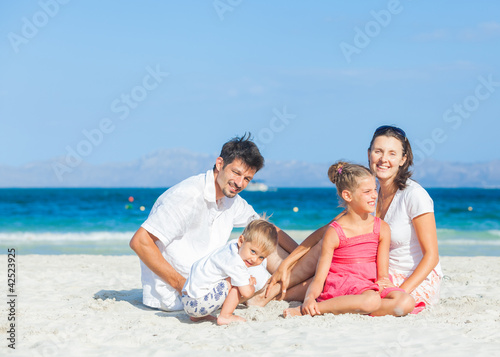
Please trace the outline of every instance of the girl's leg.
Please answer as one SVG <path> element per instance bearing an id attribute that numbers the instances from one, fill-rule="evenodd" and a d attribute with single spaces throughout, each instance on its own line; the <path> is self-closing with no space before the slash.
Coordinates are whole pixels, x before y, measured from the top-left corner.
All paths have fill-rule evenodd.
<path id="1" fill-rule="evenodd" d="M 217 325 L 226 325 L 232 322 L 243 322 L 247 320 L 244 318 L 233 314 L 233 313 L 240 302 L 241 296 L 237 287 L 231 286 L 227 296 L 222 306 L 221 311 L 217 319 Z"/>
<path id="2" fill-rule="evenodd" d="M 405 292 L 401 291 L 391 291 L 381 300 L 381 304 L 380 308 L 371 313 L 372 316 L 383 316 L 385 315 L 402 316 L 409 314 L 414 309 L 415 305 L 415 301 L 411 295 Z"/>
<path id="3" fill-rule="evenodd" d="M 373 290 L 368 290 L 358 295 L 350 295 L 340 296 L 318 303 L 321 314 L 329 313 L 336 314 L 352 313 L 363 314 L 370 314 L 380 308 L 381 302 L 379 293 Z M 295 316 L 302 316 L 301 306 L 294 308 L 284 310 L 284 317 Z"/>

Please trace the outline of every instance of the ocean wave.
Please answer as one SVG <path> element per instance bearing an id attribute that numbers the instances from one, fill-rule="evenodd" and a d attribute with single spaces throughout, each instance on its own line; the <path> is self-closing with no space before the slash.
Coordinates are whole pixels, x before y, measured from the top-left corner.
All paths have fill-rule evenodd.
<path id="1" fill-rule="evenodd" d="M 442 229 L 437 229 L 438 240 L 451 240 L 455 239 L 460 240 L 490 241 L 497 241 L 500 236 L 500 230 L 464 230 Z"/>
<path id="2" fill-rule="evenodd" d="M 24 243 L 49 242 L 81 242 L 94 241 L 96 242 L 105 240 L 106 241 L 127 241 L 131 239 L 135 232 L 114 232 L 98 231 L 96 232 L 90 232 L 86 233 L 76 232 L 69 232 L 65 233 L 55 232 L 4 232 L 0 233 L 0 241 L 5 243 L 9 242 Z"/>
<path id="3" fill-rule="evenodd" d="M 453 239 L 450 239 L 446 240 L 439 240 L 438 243 L 440 245 L 461 246 L 479 246 L 477 245 L 486 246 L 500 246 L 500 241 L 482 240 Z"/>
<path id="4" fill-rule="evenodd" d="M 110 242 L 114 241 L 121 242 L 125 242 L 130 240 L 135 232 L 132 231 L 122 232 L 97 231 L 93 232 L 30 232 L 0 232 L 0 242 L 5 243 L 35 243 L 50 242 L 54 243 L 77 242 Z M 439 244 L 454 245 L 500 245 L 500 230 L 478 231 L 464 231 L 449 229 L 437 229 Z M 300 243 L 312 233 L 312 230 L 285 230 L 296 242 Z M 239 231 L 233 231 L 229 239 L 235 239 L 242 233 Z"/>

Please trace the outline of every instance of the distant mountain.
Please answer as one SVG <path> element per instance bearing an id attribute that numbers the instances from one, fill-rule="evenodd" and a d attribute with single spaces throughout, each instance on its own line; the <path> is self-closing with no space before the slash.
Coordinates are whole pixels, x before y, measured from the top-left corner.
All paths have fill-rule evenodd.
<path id="1" fill-rule="evenodd" d="M 184 149 L 168 149 L 154 152 L 131 162 L 94 165 L 62 157 L 51 161 L 37 162 L 18 167 L 0 165 L 0 187 L 169 187 L 188 177 L 205 171 L 212 168 L 216 157 L 212 155 L 191 152 Z M 440 162 L 428 160 L 414 169 L 414 178 L 425 187 L 500 187 L 500 160 L 475 164 Z M 329 165 L 296 161 L 277 161 L 267 160 L 265 167 L 254 177 L 272 187 L 332 187 L 326 175 Z"/>
<path id="2" fill-rule="evenodd" d="M 427 160 L 414 169 L 414 178 L 425 187 L 471 187 L 494 188 L 500 188 L 500 160 L 495 160 L 490 162 L 473 164 L 469 163 L 462 163 L 440 162 L 431 160 Z"/>

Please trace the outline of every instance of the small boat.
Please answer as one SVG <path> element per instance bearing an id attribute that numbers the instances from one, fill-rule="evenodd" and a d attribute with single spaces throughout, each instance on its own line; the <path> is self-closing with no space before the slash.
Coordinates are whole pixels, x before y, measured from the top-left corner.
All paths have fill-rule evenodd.
<path id="1" fill-rule="evenodd" d="M 245 190 L 247 191 L 254 192 L 265 192 L 269 190 L 269 187 L 265 184 L 261 182 L 257 181 L 251 181 L 247 186 Z"/>

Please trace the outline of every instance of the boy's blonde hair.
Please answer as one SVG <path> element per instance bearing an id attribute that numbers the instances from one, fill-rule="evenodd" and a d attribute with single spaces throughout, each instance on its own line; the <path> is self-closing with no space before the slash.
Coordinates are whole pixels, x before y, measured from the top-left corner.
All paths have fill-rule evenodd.
<path id="1" fill-rule="evenodd" d="M 245 228 L 242 234 L 245 242 L 253 242 L 263 249 L 263 253 L 267 253 L 270 254 L 276 250 L 278 239 L 277 230 L 275 226 L 271 223 L 264 219 L 256 219 L 248 224 Z"/>

